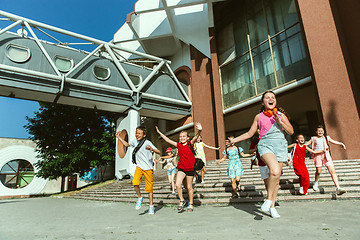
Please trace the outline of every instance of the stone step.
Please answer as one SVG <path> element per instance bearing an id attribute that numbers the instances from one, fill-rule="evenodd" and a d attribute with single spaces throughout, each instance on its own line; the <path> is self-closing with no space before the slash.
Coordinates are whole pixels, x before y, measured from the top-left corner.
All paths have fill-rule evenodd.
<path id="1" fill-rule="evenodd" d="M 207 204 L 228 204 L 250 202 L 258 202 L 263 201 L 266 192 L 264 184 L 260 177 L 259 169 L 256 165 L 251 171 L 250 166 L 250 162 L 242 158 L 245 173 L 240 182 L 241 189 L 239 198 L 231 199 L 232 191 L 230 180 L 226 175 L 227 163 L 216 165 L 215 162 L 209 162 L 207 168 L 207 173 L 205 176 L 205 183 L 201 184 L 194 184 L 194 202 L 196 205 Z M 315 192 L 310 188 L 307 196 L 299 195 L 298 190 L 300 186 L 298 179 L 292 168 L 285 166 L 283 170 L 283 174 L 280 181 L 280 188 L 278 194 L 278 201 L 316 200 L 321 199 L 351 199 L 360 197 L 360 160 L 343 160 L 339 161 L 334 161 L 336 171 L 341 185 L 348 192 L 341 196 L 336 195 L 335 188 L 331 178 L 325 167 L 322 173 L 319 184 L 319 191 Z M 83 189 L 77 193 L 65 197 L 93 200 L 130 202 L 133 203 L 138 199 L 129 178 L 121 181 L 90 189 Z M 177 196 L 171 194 L 170 186 L 168 182 L 165 169 L 158 169 L 154 174 L 154 200 L 155 204 L 178 204 L 178 200 Z M 307 159 L 308 168 L 311 180 L 312 180 L 315 172 L 315 168 L 311 159 Z M 140 186 L 141 192 L 147 202 L 148 195 L 144 190 L 144 181 Z M 187 192 L 183 190 L 184 197 L 187 198 Z"/>
<path id="2" fill-rule="evenodd" d="M 213 181 L 207 181 L 202 184 L 201 183 L 193 185 L 197 188 L 205 188 L 212 189 L 216 187 L 231 187 L 231 183 L 228 178 L 224 178 L 224 181 L 215 180 Z M 94 192 L 105 191 L 109 192 L 113 191 L 118 192 L 127 191 L 131 192 L 134 191 L 131 183 L 127 186 L 120 186 L 115 183 L 110 186 L 99 189 L 92 189 L 87 192 Z M 360 180 L 360 175 L 355 173 L 350 173 L 347 175 L 341 175 L 337 177 L 339 177 L 340 185 L 353 183 L 354 184 L 360 184 L 357 180 Z M 240 184 L 242 187 L 255 186 L 259 186 L 264 187 L 264 181 L 259 178 L 247 180 L 241 179 Z M 282 178 L 280 181 L 280 186 L 283 187 L 290 184 L 299 184 L 299 179 L 295 176 L 291 178 Z M 157 183 L 154 183 L 154 191 L 158 191 L 164 189 L 169 189 L 171 185 L 167 182 L 161 182 Z M 324 186 L 328 185 L 332 186 L 333 184 L 331 177 L 329 176 L 322 176 L 320 179 L 319 186 Z M 139 188 L 144 189 L 144 183 L 141 183 Z"/>

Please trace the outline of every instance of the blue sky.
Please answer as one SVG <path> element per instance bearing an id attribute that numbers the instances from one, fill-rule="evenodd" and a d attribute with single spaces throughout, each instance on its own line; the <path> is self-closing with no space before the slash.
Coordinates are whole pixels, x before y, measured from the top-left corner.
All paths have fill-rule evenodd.
<path id="1" fill-rule="evenodd" d="M 1 0 L 0 10 L 5 11 L 23 17 L 67 30 L 84 35 L 106 41 L 110 41 L 117 30 L 125 23 L 127 14 L 134 11 L 134 5 L 137 0 L 103 0 L 99 1 L 91 0 L 68 0 L 56 1 L 34 0 Z M 37 102 L 5 97 L 0 97 L 0 137 L 26 138 L 30 137 L 22 126 L 27 125 L 26 116 L 33 117 L 39 106 Z M 4 28 L 4 22 L 2 22 L 0 28 Z"/>

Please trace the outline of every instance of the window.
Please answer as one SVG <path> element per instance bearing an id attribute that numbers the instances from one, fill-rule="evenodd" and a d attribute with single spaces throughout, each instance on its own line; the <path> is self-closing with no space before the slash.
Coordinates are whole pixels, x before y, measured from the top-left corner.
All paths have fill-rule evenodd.
<path id="1" fill-rule="evenodd" d="M 22 46 L 13 44 L 9 44 L 7 47 L 6 52 L 9 59 L 17 63 L 23 63 L 29 60 L 31 55 L 30 50 L 29 48 Z"/>
<path id="2" fill-rule="evenodd" d="M 73 60 L 70 58 L 65 57 L 57 55 L 55 57 L 55 65 L 58 69 L 59 71 L 64 72 L 68 72 L 73 66 Z"/>
<path id="3" fill-rule="evenodd" d="M 271 89 L 276 88 L 293 80 L 302 78 L 310 74 L 310 69 L 308 65 L 307 58 L 301 33 L 301 29 L 294 0 L 232 0 L 219 3 L 215 6 L 214 12 L 218 51 L 218 55 L 222 85 L 224 108 L 227 108 L 240 102 L 261 94 L 265 91 Z"/>
<path id="4" fill-rule="evenodd" d="M 21 159 L 18 159 L 10 161 L 3 166 L 0 172 L 0 179 L 2 184 L 6 187 L 7 187 L 11 189 L 16 189 L 26 187 L 33 180 L 34 176 L 34 168 L 30 162 L 26 160 Z"/>
<path id="5" fill-rule="evenodd" d="M 94 76 L 100 80 L 104 81 L 108 79 L 110 76 L 110 69 L 107 67 L 96 65 L 95 65 L 93 69 L 93 72 Z"/>
<path id="6" fill-rule="evenodd" d="M 130 79 L 136 87 L 140 85 L 142 81 L 142 77 L 140 75 L 133 73 L 128 73 L 128 75 Z"/>

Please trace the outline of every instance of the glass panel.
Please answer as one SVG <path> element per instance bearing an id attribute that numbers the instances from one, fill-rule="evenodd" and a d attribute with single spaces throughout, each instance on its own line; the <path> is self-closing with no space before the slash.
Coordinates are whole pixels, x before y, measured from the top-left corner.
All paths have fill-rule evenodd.
<path id="1" fill-rule="evenodd" d="M 97 79 L 98 78 L 100 80 L 107 80 L 110 76 L 110 69 L 107 67 L 96 65 L 95 65 L 93 69 L 93 73 Z"/>
<path id="2" fill-rule="evenodd" d="M 279 86 L 290 81 L 306 76 L 310 74 L 310 68 L 309 68 L 303 43 L 299 24 L 280 34 L 272 39 L 274 56 L 275 64 L 277 72 Z M 293 34 L 296 29 L 297 33 Z"/>
<path id="3" fill-rule="evenodd" d="M 296 8 L 294 0 L 264 0 L 264 4 L 266 9 L 267 20 L 268 22 L 270 35 L 273 35 L 282 30 L 285 29 L 298 22 L 298 17 Z"/>
<path id="4" fill-rule="evenodd" d="M 251 65 L 249 54 L 245 54 L 245 55 L 225 66 L 221 68 L 222 85 L 223 89 L 223 95 L 224 107 L 226 108 L 239 102 L 251 97 L 255 95 L 255 91 L 252 74 Z"/>
<path id="5" fill-rule="evenodd" d="M 252 50 L 253 59 L 254 63 L 254 67 L 258 94 L 260 94 L 265 91 L 272 88 L 276 87 L 276 83 L 275 79 L 273 66 L 271 54 L 270 49 L 268 42 L 267 42 Z"/>
<path id="6" fill-rule="evenodd" d="M 228 24 L 222 28 L 217 36 L 217 42 L 218 52 L 219 64 L 221 65 L 235 58 L 235 54 L 234 47 L 235 43 L 234 42 L 233 24 Z"/>
<path id="7" fill-rule="evenodd" d="M 22 63 L 27 61 L 30 57 L 30 52 L 29 48 L 12 44 L 9 44 L 7 48 L 7 56 L 13 61 L 18 63 Z"/>
<path id="8" fill-rule="evenodd" d="M 247 16 L 247 22 L 249 31 L 251 47 L 255 47 L 256 46 L 262 42 L 267 39 L 267 30 L 266 23 L 262 6 L 262 2 L 257 0 L 248 0 L 247 2 L 247 6 L 246 10 L 248 15 Z"/>
<path id="9" fill-rule="evenodd" d="M 68 72 L 73 66 L 73 60 L 70 58 L 65 57 L 61 56 L 55 56 L 55 65 L 58 69 L 60 71 L 64 72 Z"/>
<path id="10" fill-rule="evenodd" d="M 234 22 L 234 36 L 235 42 L 236 56 L 240 56 L 244 53 L 249 50 L 249 47 L 247 37 L 247 31 L 246 20 L 242 14 L 241 16 L 236 18 Z"/>
<path id="11" fill-rule="evenodd" d="M 141 83 L 142 79 L 140 75 L 132 73 L 128 73 L 128 75 L 130 79 L 133 83 L 136 87 L 137 86 Z"/>
<path id="12" fill-rule="evenodd" d="M 0 172 L 0 180 L 2 184 L 6 187 L 13 189 L 21 188 L 27 186 L 33 180 L 34 176 L 34 168 L 31 163 L 25 160 L 20 159 L 16 159 L 9 162 L 3 166 Z"/>

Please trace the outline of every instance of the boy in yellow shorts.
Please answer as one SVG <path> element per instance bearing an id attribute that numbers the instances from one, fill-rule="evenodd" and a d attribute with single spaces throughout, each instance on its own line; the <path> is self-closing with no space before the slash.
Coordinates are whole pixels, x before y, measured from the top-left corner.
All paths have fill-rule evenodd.
<path id="1" fill-rule="evenodd" d="M 128 147 L 130 146 L 134 148 L 132 156 L 134 165 L 136 163 L 136 168 L 132 182 L 135 190 L 138 196 L 138 199 L 136 205 L 136 210 L 140 209 L 143 201 L 143 197 L 141 195 L 139 186 L 143 175 L 145 179 L 145 191 L 149 194 L 149 198 L 150 204 L 148 213 L 151 215 L 154 214 L 153 197 L 153 165 L 154 165 L 152 156 L 154 152 L 160 155 L 160 151 L 152 144 L 152 142 L 146 139 L 146 128 L 143 126 L 139 126 L 136 128 L 135 139 L 131 140 L 129 143 L 120 137 L 120 132 L 116 132 L 116 137 L 122 142 L 124 146 Z"/>

